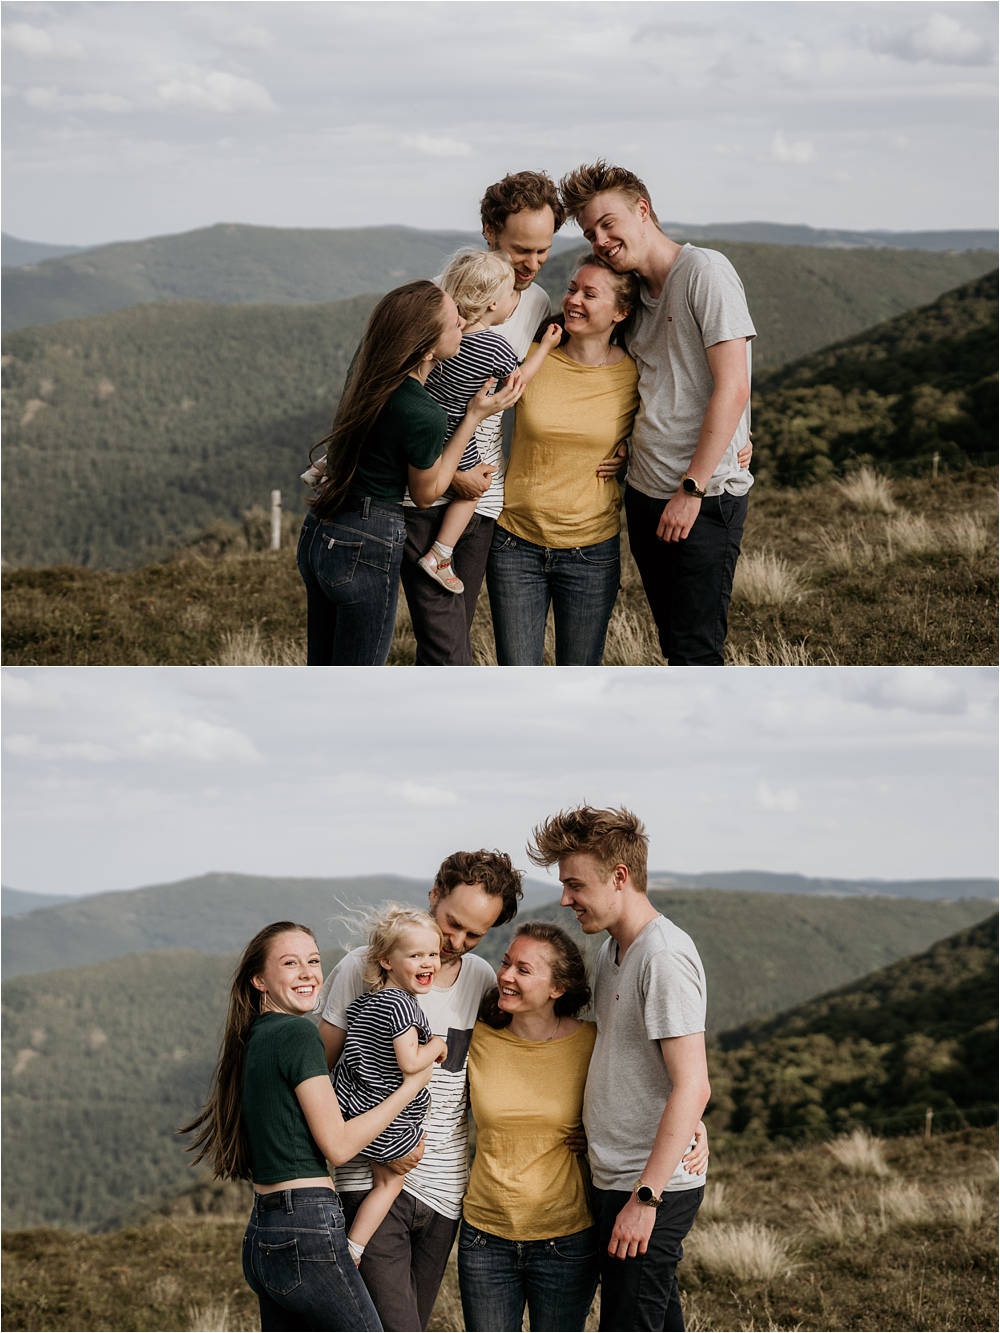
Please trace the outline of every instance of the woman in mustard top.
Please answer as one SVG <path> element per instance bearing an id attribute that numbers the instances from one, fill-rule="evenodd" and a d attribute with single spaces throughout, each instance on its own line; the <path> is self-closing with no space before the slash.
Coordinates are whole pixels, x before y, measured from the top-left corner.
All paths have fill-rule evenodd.
<path id="1" fill-rule="evenodd" d="M 638 300 L 638 279 L 633 273 L 618 274 L 600 259 L 590 254 L 579 261 L 561 306 L 567 334 L 560 347 L 552 350 L 519 401 L 505 482 L 504 507 L 496 525 L 486 574 L 499 665 L 542 665 L 547 608 L 553 605 L 557 665 L 600 665 L 620 578 L 619 546 L 621 495 L 616 475 L 625 464 L 625 447 L 639 401 L 637 368 L 622 344 L 622 333 Z"/>

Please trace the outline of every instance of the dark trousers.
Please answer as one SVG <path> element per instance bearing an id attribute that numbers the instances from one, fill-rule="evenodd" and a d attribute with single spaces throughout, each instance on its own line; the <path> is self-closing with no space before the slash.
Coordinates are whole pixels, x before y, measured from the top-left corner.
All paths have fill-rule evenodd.
<path id="1" fill-rule="evenodd" d="M 398 1333 L 415 1333 L 426 1328 L 431 1316 L 459 1223 L 440 1214 L 404 1191 L 398 1196 L 389 1213 L 366 1246 L 360 1267 L 360 1272 L 384 1329 Z M 345 1193 L 340 1196 L 348 1233 L 365 1193 Z"/>
<path id="2" fill-rule="evenodd" d="M 450 593 L 418 567 L 417 562 L 430 548 L 437 536 L 446 508 L 442 505 L 423 510 L 405 507 L 406 539 L 401 576 L 417 643 L 416 665 L 473 665 L 470 631 L 486 568 L 495 520 L 475 513 L 454 550 L 453 569 L 466 586 L 463 594 Z"/>
<path id="3" fill-rule="evenodd" d="M 652 1234 L 645 1254 L 622 1260 L 608 1255 L 608 1246 L 618 1214 L 631 1197 L 630 1191 L 607 1191 L 593 1188 L 592 1201 L 597 1226 L 601 1274 L 601 1296 L 600 1329 L 624 1333 L 630 1330 L 666 1330 L 675 1333 L 685 1330 L 675 1270 L 683 1255 L 682 1243 L 693 1223 L 704 1194 L 703 1186 L 695 1189 L 665 1193 L 657 1211 Z"/>
<path id="4" fill-rule="evenodd" d="M 688 537 L 678 542 L 661 541 L 655 535 L 666 501 L 651 498 L 629 486 L 624 494 L 630 547 L 658 630 L 661 652 L 671 665 L 722 665 L 733 579 L 747 511 L 747 497 L 724 494 L 705 498 Z"/>

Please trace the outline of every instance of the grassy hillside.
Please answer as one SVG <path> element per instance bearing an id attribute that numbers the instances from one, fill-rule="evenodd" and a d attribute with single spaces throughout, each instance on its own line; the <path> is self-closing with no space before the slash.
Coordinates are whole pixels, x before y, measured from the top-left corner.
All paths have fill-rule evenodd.
<path id="1" fill-rule="evenodd" d="M 708 1124 L 720 1134 L 739 1134 L 741 1143 L 842 1132 L 857 1123 L 898 1134 L 922 1127 L 929 1107 L 943 1129 L 995 1121 L 997 1109 L 997 916 L 859 981 L 809 1001 L 769 1021 L 745 1025 L 720 1035 L 712 1063 L 713 1096 Z"/>
<path id="2" fill-rule="evenodd" d="M 967 898 L 974 897 L 995 900 L 998 895 L 998 881 L 994 879 L 976 879 L 890 880 L 884 879 L 848 880 L 756 871 L 715 872 L 695 875 L 670 872 L 650 871 L 648 877 L 649 887 L 661 889 L 690 888 L 717 888 L 741 891 L 804 895 L 860 897 L 886 896 L 931 900 Z"/>
<path id="3" fill-rule="evenodd" d="M 374 298 L 359 296 L 345 302 L 303 306 L 236 306 L 179 302 L 137 306 L 113 314 L 22 330 L 4 337 L 4 559 L 8 567 L 68 564 L 117 569 L 144 564 L 193 539 L 213 521 L 237 519 L 248 508 L 269 504 L 270 491 L 278 487 L 292 510 L 299 508 L 303 489 L 298 479 L 309 448 L 328 428 L 347 367 Z M 779 364 L 939 293 L 944 285 L 981 270 L 974 252 L 963 256 L 751 246 L 734 255 L 743 274 L 760 331 L 758 363 Z M 955 438 L 945 460 L 955 464 L 985 447 L 979 438 L 990 424 L 990 400 L 983 387 L 971 387 L 967 368 L 960 384 L 941 390 L 930 380 L 918 390 L 923 436 L 903 444 L 883 434 L 861 441 L 874 458 L 928 457 L 932 438 Z M 852 454 L 853 445 L 815 445 L 807 427 L 804 447 L 798 401 L 779 397 L 762 399 L 756 435 L 761 476 L 808 478 L 821 475 L 812 455 L 829 452 L 838 465 Z M 989 300 L 985 297 L 962 305 L 963 319 L 974 309 L 984 331 L 989 323 Z M 559 292 L 568 266 L 559 255 L 549 263 L 550 288 Z M 942 338 L 953 336 L 951 323 L 936 330 Z M 878 255 L 886 255 L 884 272 L 874 268 Z M 844 411 L 859 412 L 856 393 Z M 882 378 L 892 384 L 894 360 Z M 914 272 L 893 269 L 905 261 Z"/>
<path id="4" fill-rule="evenodd" d="M 3 1191 L 6 1226 L 72 1225 L 91 1230 L 132 1220 L 184 1187 L 190 1168 L 172 1129 L 189 1117 L 204 1094 L 216 1054 L 232 955 L 160 949 L 93 965 L 7 979 L 3 987 L 3 1120 L 5 1165 Z M 710 1026 L 714 1030 L 775 1011 L 872 970 L 981 917 L 985 903 L 938 904 L 774 899 L 762 894 L 692 893 L 653 896 L 656 904 L 695 936 L 704 958 L 710 989 Z M 503 932 L 495 932 L 480 951 L 493 962 L 503 953 Z M 327 968 L 337 959 L 336 951 L 326 950 Z M 541 915 L 566 918 L 555 906 Z"/>
<path id="5" fill-rule="evenodd" d="M 875 508 L 831 485 L 753 491 L 731 611 L 727 661 L 753 665 L 870 665 L 997 664 L 996 469 L 971 469 L 938 478 L 907 478 L 877 487 Z M 245 528 L 221 521 L 183 558 L 124 574 L 64 567 L 3 573 L 3 661 L 5 665 L 300 664 L 305 662 L 305 593 L 293 560 L 298 520 L 289 506 L 283 552 L 248 554 L 267 540 L 268 520 L 264 510 L 249 514 Z M 607 665 L 662 665 L 657 636 L 625 538 L 621 592 L 612 617 L 604 660 Z M 482 594 L 472 629 L 475 661 L 496 664 L 487 594 Z M 402 596 L 389 664 L 413 664 L 416 644 Z"/>
<path id="6" fill-rule="evenodd" d="M 761 444 L 754 463 L 759 479 L 786 485 L 832 477 L 854 462 L 876 462 L 900 473 L 926 471 L 935 452 L 946 466 L 995 461 L 997 434 L 997 385 L 998 275 L 995 271 L 940 297 L 937 301 L 795 363 L 758 382 L 754 407 L 755 433 Z"/>
<path id="7" fill-rule="evenodd" d="M 986 900 L 932 903 L 914 900 L 819 898 L 705 889 L 701 890 L 651 890 L 650 898 L 655 907 L 692 936 L 703 959 L 709 986 L 708 1030 L 718 1032 L 757 1016 L 773 1014 L 805 999 L 868 974 L 928 947 L 932 942 L 982 920 L 996 909 Z M 553 904 L 524 914 L 556 921 L 573 934 L 589 957 L 594 958 L 606 936 L 583 936 L 570 912 Z M 514 928 L 508 926 L 490 932 L 478 951 L 496 967 Z"/>
<path id="8" fill-rule="evenodd" d="M 819 1145 L 747 1156 L 732 1150 L 713 1152 L 707 1196 L 687 1242 L 679 1277 L 688 1328 L 710 1330 L 985 1330 L 996 1329 L 996 1132 L 980 1129 L 930 1139 L 895 1139 L 879 1150 L 886 1175 L 851 1172 Z M 241 1277 L 240 1251 L 246 1208 L 237 1192 L 198 1190 L 179 1198 L 143 1225 L 101 1236 L 82 1236 L 59 1230 L 7 1231 L 3 1237 L 3 1323 L 6 1330 L 245 1330 L 259 1327 L 256 1301 Z M 428 1327 L 433 1332 L 463 1329 L 454 1252 Z M 597 1304 L 586 1327 L 597 1329 Z"/>
<path id="9" fill-rule="evenodd" d="M 3 886 L 0 899 L 0 913 L 4 918 L 25 915 L 36 910 L 52 907 L 72 900 L 70 895 L 49 894 L 20 891 Z"/>

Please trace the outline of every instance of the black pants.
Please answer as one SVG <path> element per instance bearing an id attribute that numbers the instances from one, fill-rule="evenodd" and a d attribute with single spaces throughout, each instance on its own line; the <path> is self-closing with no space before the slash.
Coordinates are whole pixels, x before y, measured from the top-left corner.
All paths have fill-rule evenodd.
<path id="1" fill-rule="evenodd" d="M 494 520 L 475 513 L 454 550 L 453 568 L 466 587 L 463 594 L 452 594 L 424 572 L 416 563 L 430 548 L 437 536 L 446 508 L 442 505 L 425 509 L 405 508 L 406 539 L 401 576 L 417 643 L 416 665 L 472 665 L 470 631 L 484 576 L 495 524 Z"/>
<path id="2" fill-rule="evenodd" d="M 661 651 L 671 665 L 722 665 L 733 579 L 747 511 L 747 497 L 727 494 L 705 498 L 688 537 L 678 542 L 661 541 L 655 535 L 666 501 L 651 498 L 629 486 L 624 494 L 630 545 L 657 628 Z"/>
<path id="3" fill-rule="evenodd" d="M 600 1329 L 624 1333 L 630 1330 L 668 1330 L 673 1333 L 685 1330 L 675 1270 L 683 1255 L 682 1243 L 693 1223 L 704 1194 L 703 1186 L 695 1189 L 665 1193 L 657 1211 L 652 1234 L 645 1254 L 622 1260 L 608 1255 L 608 1246 L 618 1214 L 631 1197 L 630 1192 L 593 1189 L 593 1207 L 598 1230 L 598 1248 L 601 1270 L 601 1296 Z"/>
<path id="4" fill-rule="evenodd" d="M 449 1219 L 404 1191 L 399 1196 L 367 1245 L 360 1266 L 360 1272 L 384 1329 L 398 1333 L 413 1333 L 426 1328 L 431 1316 L 459 1224 L 458 1220 Z M 340 1196 L 348 1232 L 365 1193 L 346 1193 Z"/>

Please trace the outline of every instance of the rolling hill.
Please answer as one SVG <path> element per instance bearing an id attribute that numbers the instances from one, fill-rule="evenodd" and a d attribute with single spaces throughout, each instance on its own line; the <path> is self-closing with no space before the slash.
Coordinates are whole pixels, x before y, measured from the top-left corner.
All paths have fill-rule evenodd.
<path id="1" fill-rule="evenodd" d="M 460 246 L 483 243 L 476 232 L 423 230 L 404 226 L 340 229 L 275 228 L 224 223 L 183 233 L 92 247 L 49 246 L 3 236 L 3 330 L 92 316 L 151 301 L 193 299 L 224 303 L 325 302 L 389 289 L 401 282 L 439 272 L 445 257 Z M 815 248 L 921 250 L 935 253 L 997 250 L 997 234 L 989 231 L 871 233 L 752 222 L 697 226 L 669 223 L 664 228 L 673 238 L 712 244 L 719 240 Z M 579 233 L 572 226 L 557 234 L 552 253 L 580 244 Z"/>
<path id="2" fill-rule="evenodd" d="M 22 916 L 34 911 L 56 906 L 73 900 L 71 895 L 48 894 L 22 891 L 3 886 L 0 892 L 0 914 L 4 918 Z"/>
<path id="3" fill-rule="evenodd" d="M 4 1222 L 7 1227 L 66 1225 L 93 1230 L 121 1224 L 153 1210 L 190 1183 L 190 1167 L 173 1129 L 191 1115 L 204 1095 L 215 1059 L 233 955 L 185 950 L 153 950 L 89 966 L 11 978 L 3 984 L 3 1044 Z M 982 911 L 983 904 L 937 904 L 800 899 L 704 892 L 654 896 L 657 905 L 694 934 L 703 953 L 711 995 L 710 1026 L 732 1027 L 735 1019 L 774 1012 L 920 948 Z M 499 930 L 480 952 L 489 957 L 504 945 Z M 713 1070 L 718 1097 L 725 1093 Z"/>
<path id="4" fill-rule="evenodd" d="M 884 896 L 932 900 L 970 898 L 997 899 L 1000 882 L 994 879 L 973 879 L 893 880 L 879 879 L 851 880 L 812 877 L 763 871 L 712 872 L 704 874 L 687 874 L 665 871 L 650 871 L 648 878 L 650 887 L 661 889 L 686 888 L 710 888 L 754 892 L 819 896 L 872 897 Z"/>
<path id="5" fill-rule="evenodd" d="M 281 489 L 287 511 L 299 511 L 302 486 L 298 479 L 310 446 L 327 431 L 347 367 L 375 297 L 358 295 L 350 300 L 316 305 L 229 305 L 177 302 L 142 305 L 102 316 L 21 330 L 4 336 L 4 560 L 8 567 L 49 567 L 61 564 L 117 569 L 146 564 L 192 541 L 216 520 L 238 520 L 248 509 L 268 504 L 272 488 Z M 746 282 L 760 333 L 757 363 L 778 365 L 814 350 L 832 337 L 844 337 L 936 294 L 996 261 L 982 252 L 954 255 L 915 251 L 833 250 L 725 243 Z M 762 474 L 788 472 L 786 436 L 798 440 L 793 401 L 791 424 L 784 423 L 779 405 L 761 409 L 777 445 L 765 453 L 764 430 L 757 423 Z M 572 263 L 569 253 L 552 258 L 545 280 L 558 292 Z M 823 451 L 810 442 L 808 460 Z"/>
<path id="6" fill-rule="evenodd" d="M 717 1036 L 712 1064 L 713 1097 L 708 1126 L 721 1134 L 740 1134 L 742 1143 L 841 1132 L 859 1122 L 881 1132 L 907 1132 L 922 1127 L 929 1108 L 943 1130 L 995 1122 L 997 1107 L 997 916 L 988 919 L 872 975 L 808 1001 L 772 1019 L 742 1026 Z"/>
<path id="7" fill-rule="evenodd" d="M 939 297 L 936 301 L 842 342 L 835 343 L 758 381 L 754 395 L 754 425 L 761 446 L 755 457 L 755 472 L 760 478 L 783 486 L 819 481 L 839 473 L 849 461 L 870 461 L 903 473 L 927 470 L 935 453 L 946 466 L 995 462 L 997 435 L 997 374 L 998 276 L 996 270 Z"/>

